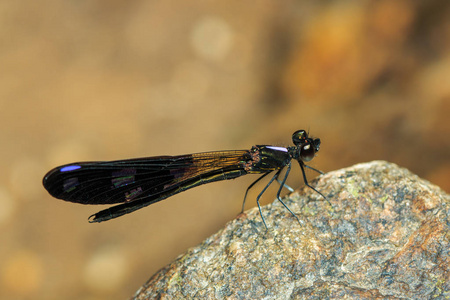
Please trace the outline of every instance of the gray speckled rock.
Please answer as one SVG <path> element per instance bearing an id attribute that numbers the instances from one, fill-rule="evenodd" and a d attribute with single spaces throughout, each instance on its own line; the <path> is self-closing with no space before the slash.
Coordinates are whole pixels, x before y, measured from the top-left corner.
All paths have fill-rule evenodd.
<path id="1" fill-rule="evenodd" d="M 191 249 L 154 275 L 135 295 L 133 299 L 152 299 L 156 298 L 179 299 L 342 299 L 450 299 L 450 197 L 437 187 L 396 165 L 382 161 L 375 161 L 332 172 L 322 176 L 312 184 L 329 198 L 329 203 L 320 198 L 318 194 L 307 188 L 290 196 L 285 202 L 300 218 L 302 225 L 277 201 L 262 208 L 269 228 L 267 233 L 256 208 L 228 223 L 225 228 L 207 239 L 200 245 Z"/>

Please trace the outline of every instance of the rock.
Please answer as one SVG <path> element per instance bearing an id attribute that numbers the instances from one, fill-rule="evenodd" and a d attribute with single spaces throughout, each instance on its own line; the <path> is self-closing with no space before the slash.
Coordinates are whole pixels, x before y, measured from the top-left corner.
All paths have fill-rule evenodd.
<path id="1" fill-rule="evenodd" d="M 386 299 L 448 299 L 450 295 L 450 197 L 437 187 L 395 164 L 382 161 L 374 161 L 327 173 L 311 183 L 326 196 L 329 202 L 307 187 L 299 193 L 293 193 L 284 201 L 299 217 L 301 224 L 277 201 L 262 208 L 269 230 L 265 230 L 257 208 L 252 209 L 227 224 L 225 228 L 208 238 L 200 245 L 190 249 L 156 274 L 135 293 L 134 299 L 168 298 L 173 299 L 223 299 L 341 299 Z"/>

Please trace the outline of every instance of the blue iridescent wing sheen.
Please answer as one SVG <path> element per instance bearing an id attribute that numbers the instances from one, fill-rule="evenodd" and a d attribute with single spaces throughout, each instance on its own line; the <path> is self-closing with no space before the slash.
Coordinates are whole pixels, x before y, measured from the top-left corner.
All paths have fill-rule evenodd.
<path id="1" fill-rule="evenodd" d="M 84 162 L 68 164 L 55 168 L 47 173 L 43 180 L 43 184 L 49 193 L 56 198 L 72 202 L 84 204 L 105 204 L 126 203 L 138 201 L 149 201 L 153 203 L 185 190 L 208 182 L 234 178 L 246 174 L 243 168 L 243 162 L 248 160 L 248 150 L 222 151 L 175 156 L 164 156 L 105 162 Z"/>

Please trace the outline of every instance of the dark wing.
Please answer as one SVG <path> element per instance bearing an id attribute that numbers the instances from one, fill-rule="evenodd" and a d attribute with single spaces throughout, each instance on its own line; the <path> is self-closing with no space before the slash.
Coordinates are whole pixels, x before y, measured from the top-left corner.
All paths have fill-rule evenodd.
<path id="1" fill-rule="evenodd" d="M 85 162 L 69 164 L 55 168 L 46 174 L 43 180 L 43 185 L 52 196 L 67 201 L 85 204 L 104 204 L 125 203 L 100 212 L 93 217 L 92 221 L 97 222 L 108 220 L 133 211 L 199 185 L 214 181 L 235 178 L 246 174 L 243 165 L 250 160 L 249 151 L 245 150 L 238 151 L 219 151 L 177 156 L 163 156 L 107 162 Z"/>

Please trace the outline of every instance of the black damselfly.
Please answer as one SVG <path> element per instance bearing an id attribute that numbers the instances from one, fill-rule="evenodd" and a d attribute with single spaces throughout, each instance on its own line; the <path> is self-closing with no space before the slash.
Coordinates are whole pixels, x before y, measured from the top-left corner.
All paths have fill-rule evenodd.
<path id="1" fill-rule="evenodd" d="M 57 167 L 47 173 L 43 180 L 43 184 L 46 189 L 53 197 L 67 201 L 84 204 L 120 204 L 101 211 L 91 216 L 88 222 L 103 222 L 127 214 L 149 205 L 157 202 L 194 187 L 211 182 L 232 179 L 248 174 L 263 174 L 247 188 L 242 207 L 243 213 L 248 190 L 263 178 L 274 171 L 275 173 L 256 199 L 260 214 L 267 229 L 259 201 L 262 195 L 275 179 L 281 184 L 276 197 L 296 219 L 300 222 L 298 218 L 281 199 L 280 194 L 291 169 L 291 160 L 297 160 L 301 168 L 305 184 L 325 198 L 322 194 L 309 184 L 306 178 L 304 166 L 322 174 L 322 172 L 306 165 L 305 162 L 311 161 L 320 148 L 320 139 L 308 137 L 307 131 L 300 130 L 291 135 L 294 145 L 286 148 L 267 145 L 257 145 L 248 150 L 239 150 L 208 152 L 176 156 L 161 156 L 114 161 L 86 162 L 73 163 Z M 282 180 L 277 179 L 286 166 L 286 171 Z"/>

